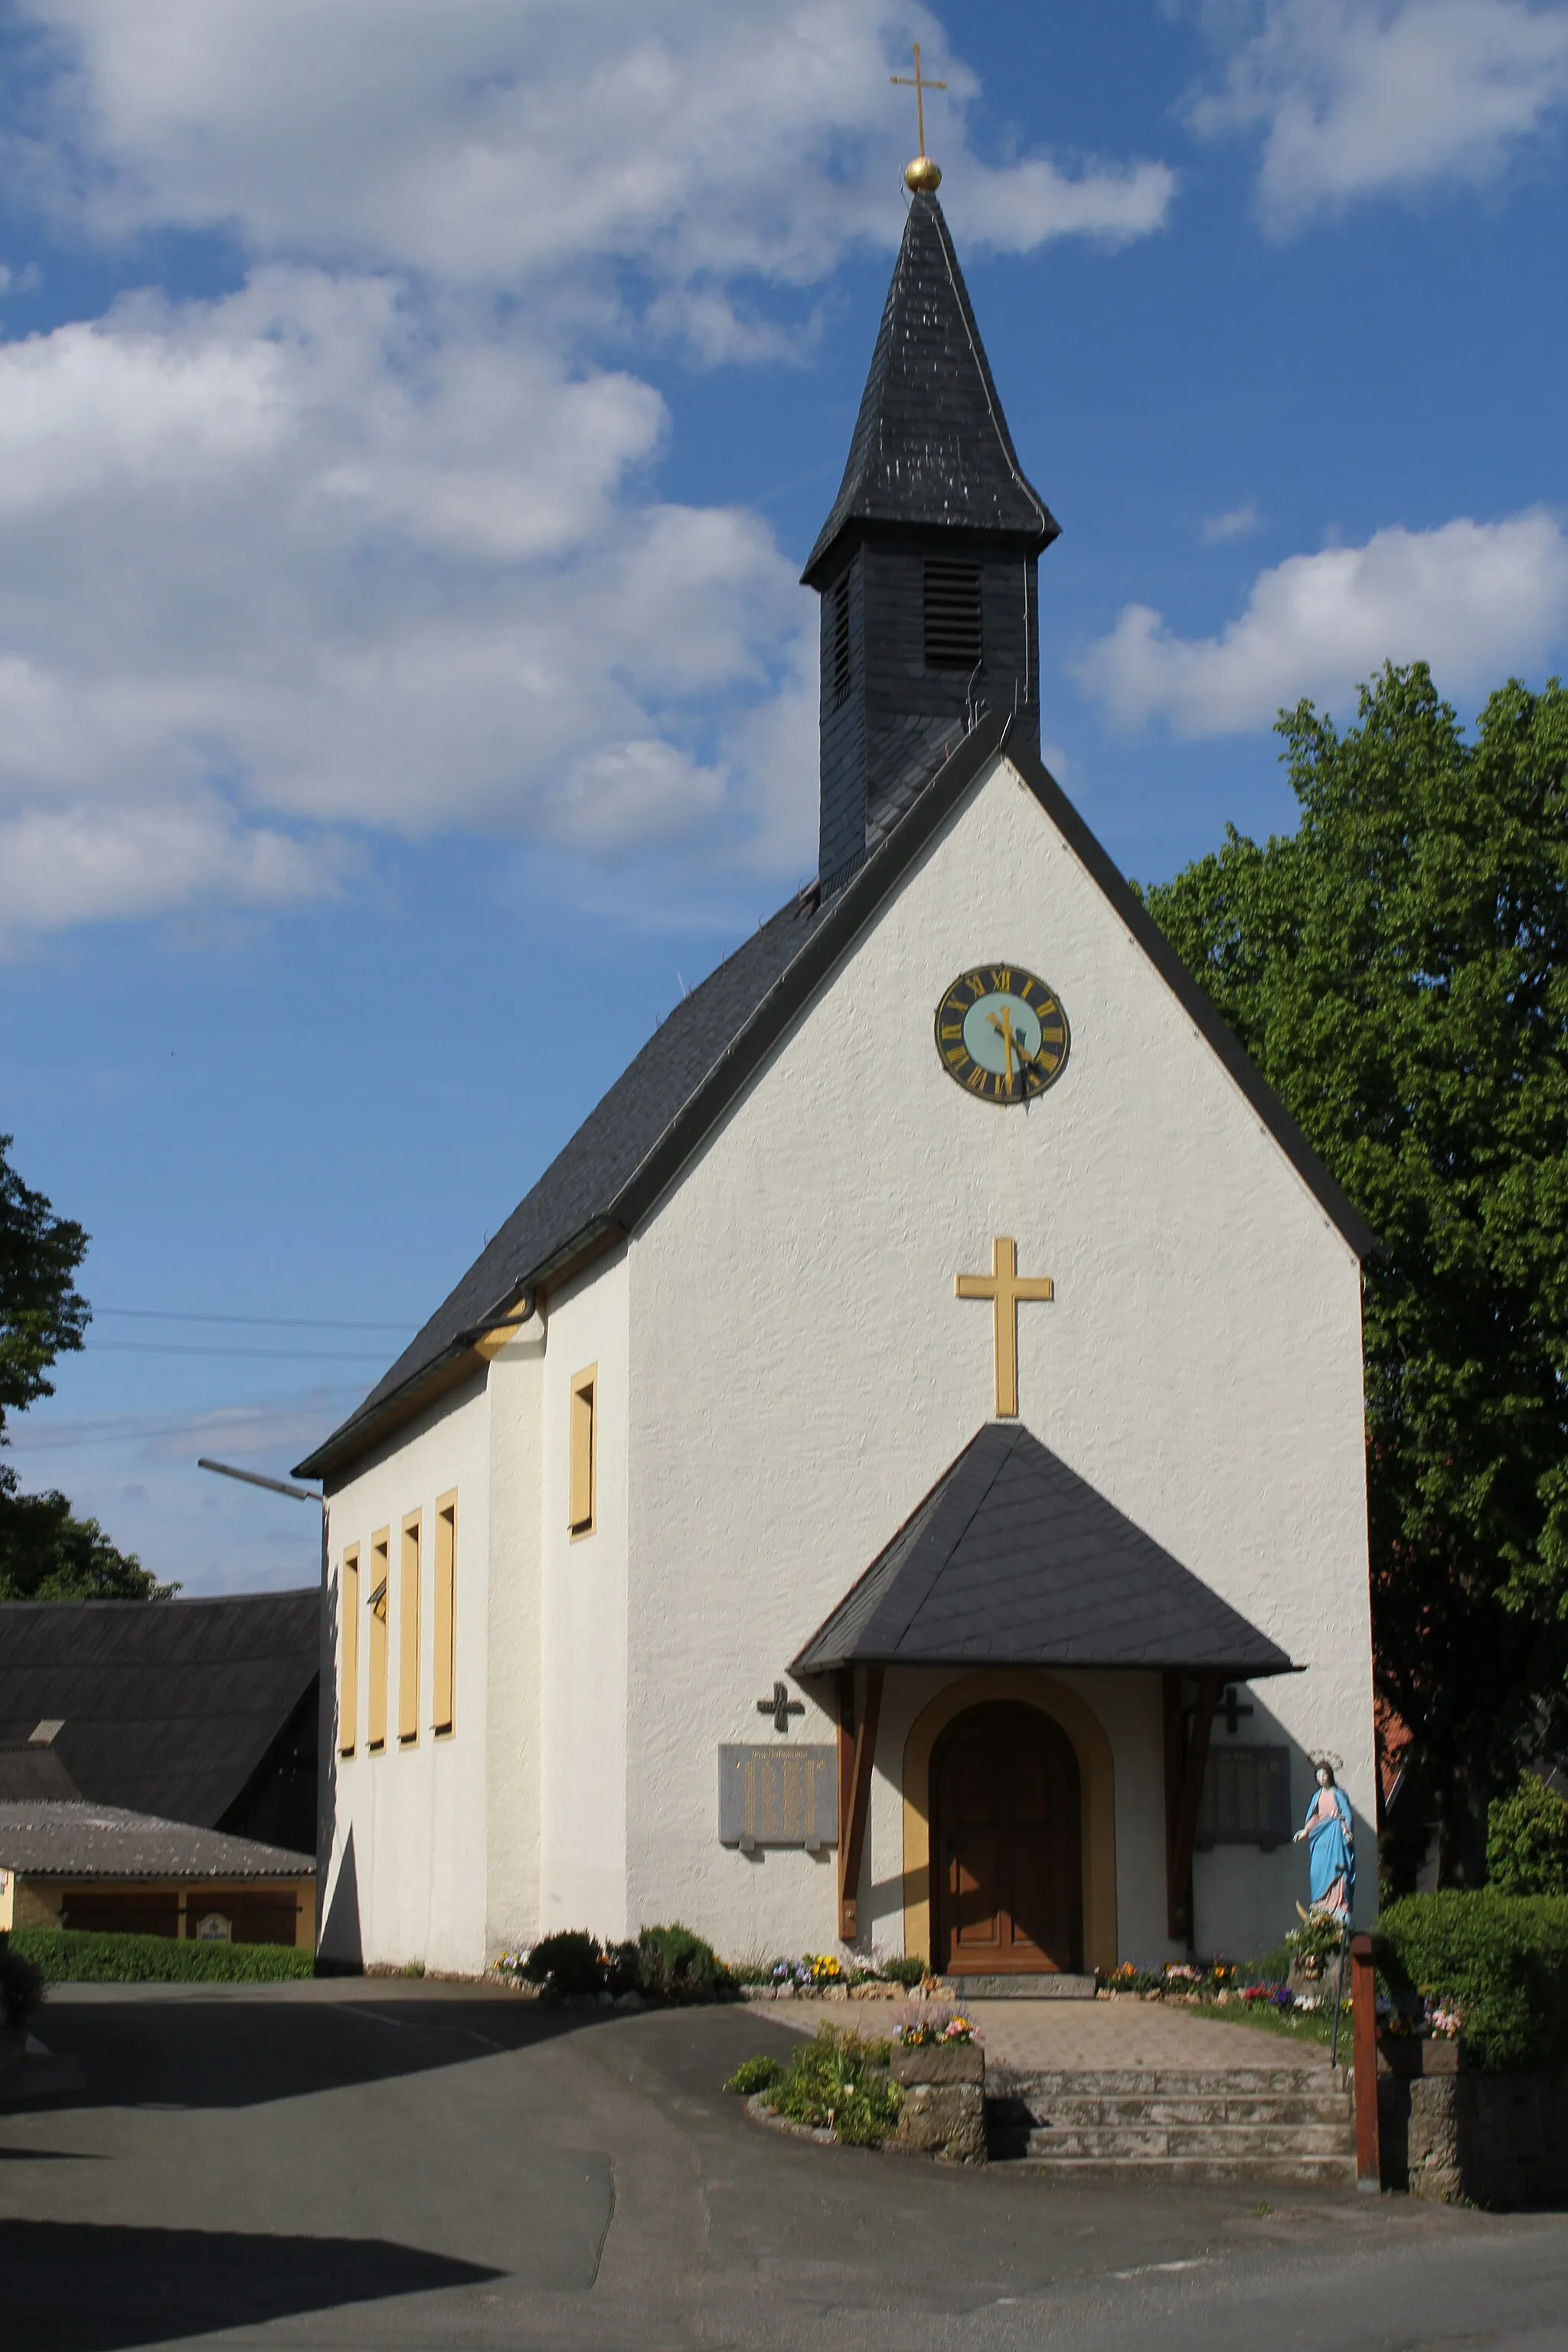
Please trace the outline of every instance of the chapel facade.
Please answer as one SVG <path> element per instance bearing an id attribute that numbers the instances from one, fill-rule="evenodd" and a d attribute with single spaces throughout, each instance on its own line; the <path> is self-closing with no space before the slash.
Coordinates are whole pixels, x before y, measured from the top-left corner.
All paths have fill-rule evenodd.
<path id="1" fill-rule="evenodd" d="M 1305 1885 L 1289 1840 L 1328 1753 L 1372 1849 L 1375 1795 L 1362 1397 L 1361 1260 L 1373 1239 L 1040 761 L 1036 566 L 1058 528 L 1018 462 L 935 192 L 914 193 L 841 488 L 804 575 L 821 598 L 820 871 L 669 1015 L 357 1412 L 299 1467 L 328 1493 L 322 1955 L 472 1971 L 552 1928 L 618 1936 L 680 1918 L 731 1959 L 837 1948 L 918 1953 L 956 1977 L 1064 1978 L 1198 1951 L 1243 1958 L 1279 1938 Z"/>

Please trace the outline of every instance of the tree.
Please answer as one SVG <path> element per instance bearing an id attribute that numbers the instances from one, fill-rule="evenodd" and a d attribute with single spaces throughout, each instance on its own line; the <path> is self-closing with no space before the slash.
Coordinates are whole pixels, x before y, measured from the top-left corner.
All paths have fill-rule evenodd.
<path id="1" fill-rule="evenodd" d="M 5 1441 L 5 1416 L 54 1391 L 47 1374 L 59 1352 L 80 1350 L 91 1310 L 73 1282 L 89 1244 L 81 1225 L 56 1216 L 47 1197 L 26 1187 L 7 1159 L 13 1138 L 0 1135 L 0 1444 Z"/>
<path id="2" fill-rule="evenodd" d="M 1279 721 L 1301 816 L 1296 834 L 1260 845 L 1229 828 L 1223 847 L 1145 895 L 1152 917 L 1216 1003 L 1384 1245 L 1363 1272 L 1367 1454 L 1375 1665 L 1380 1690 L 1418 1735 L 1423 1778 L 1443 1820 L 1446 1874 L 1479 1877 L 1488 1799 L 1564 1720 L 1568 1630 L 1568 697 L 1555 679 L 1539 695 L 1512 681 L 1489 698 L 1469 742 L 1423 665 L 1386 669 L 1362 693 L 1357 724 L 1341 734 L 1306 701 Z"/>
<path id="3" fill-rule="evenodd" d="M 5 1416 L 53 1392 L 49 1371 L 58 1353 L 79 1350 L 91 1311 L 74 1282 L 89 1242 L 79 1223 L 56 1216 L 48 1199 L 25 1185 L 7 1158 L 12 1138 L 0 1136 L 0 1446 L 6 1443 Z M 177 1589 L 159 1584 L 133 1556 L 121 1554 L 92 1518 L 76 1519 L 64 1495 L 23 1496 L 13 1470 L 0 1464 L 0 1600 L 158 1599 Z"/>

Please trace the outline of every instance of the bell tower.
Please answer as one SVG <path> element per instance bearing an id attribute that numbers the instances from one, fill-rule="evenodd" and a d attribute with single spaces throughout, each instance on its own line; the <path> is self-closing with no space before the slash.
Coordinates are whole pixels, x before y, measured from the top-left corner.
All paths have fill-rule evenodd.
<path id="1" fill-rule="evenodd" d="M 819 887 L 830 896 L 879 845 L 978 715 L 1005 706 L 1038 742 L 1037 562 L 1059 528 L 1019 467 L 936 191 L 941 173 L 923 153 L 905 173 L 912 197 L 840 488 L 802 576 L 821 595 Z"/>

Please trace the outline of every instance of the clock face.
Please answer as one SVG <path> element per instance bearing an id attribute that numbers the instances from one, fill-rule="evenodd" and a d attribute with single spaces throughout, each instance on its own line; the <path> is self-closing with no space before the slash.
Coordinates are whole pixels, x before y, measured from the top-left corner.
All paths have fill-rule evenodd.
<path id="1" fill-rule="evenodd" d="M 1071 1042 L 1068 1021 L 1059 1001 L 1045 981 L 1019 967 L 1000 962 L 979 965 L 961 974 L 944 992 L 935 1015 L 935 1042 L 940 1060 L 954 1081 L 979 1099 L 999 1105 L 1026 1103 L 1052 1086 L 1067 1064 Z"/>

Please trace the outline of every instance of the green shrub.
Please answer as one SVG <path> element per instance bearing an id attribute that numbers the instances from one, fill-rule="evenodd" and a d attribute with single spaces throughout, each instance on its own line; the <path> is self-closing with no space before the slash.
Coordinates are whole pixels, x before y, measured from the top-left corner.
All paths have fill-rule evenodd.
<path id="1" fill-rule="evenodd" d="M 816 2036 L 797 2048 L 788 2067 L 768 2093 L 768 2105 L 788 2119 L 818 2128 L 831 2127 L 841 2143 L 876 2147 L 895 2127 L 902 2098 L 888 2070 L 891 2044 L 886 2040 L 869 2040 L 855 2032 L 824 2026 Z"/>
<path id="2" fill-rule="evenodd" d="M 155 1936 L 77 1930 L 30 1928 L 13 1931 L 12 1948 L 37 1966 L 47 1982 L 266 1981 L 310 1977 L 314 1970 L 311 1952 L 285 1946 L 205 1943 Z"/>
<path id="3" fill-rule="evenodd" d="M 887 1959 L 879 1964 L 879 1972 L 885 1978 L 909 1990 L 917 1989 L 928 1971 L 925 1959 L 918 1956 L 903 1956 Z"/>
<path id="4" fill-rule="evenodd" d="M 679 1923 L 667 1927 L 644 1927 L 639 1935 L 637 1950 L 641 1990 L 652 2000 L 682 2003 L 712 2001 L 732 1983 L 729 1972 L 705 1940 Z"/>
<path id="5" fill-rule="evenodd" d="M 1493 1801 L 1489 1809 L 1486 1860 L 1489 1882 L 1493 1892 L 1512 1896 L 1568 1896 L 1568 1803 L 1536 1776 L 1525 1771 L 1512 1795 Z"/>
<path id="6" fill-rule="evenodd" d="M 586 1931 L 556 1931 L 539 1939 L 531 1947 L 518 1971 L 525 1980 L 533 1984 L 542 1992 L 558 1998 L 588 1997 L 606 1989 L 605 1951 L 597 1937 Z"/>
<path id="7" fill-rule="evenodd" d="M 1498 2070 L 1553 2063 L 1568 2057 L 1568 1899 L 1511 1897 L 1489 1890 L 1452 1890 L 1405 1898 L 1389 1908 L 1380 1921 L 1379 1961 L 1385 1982 L 1396 2000 L 1416 1991 L 1446 1997 L 1461 2010 L 1467 2050 L 1484 2067 Z"/>
<path id="8" fill-rule="evenodd" d="M 726 2093 L 747 2096 L 770 2089 L 782 2080 L 785 2070 L 775 2057 L 758 2055 L 745 2061 L 721 2086 Z"/>
<path id="9" fill-rule="evenodd" d="M 12 1945 L 8 1936 L 0 1932 L 0 2025 L 14 2032 L 25 2032 L 43 2001 L 45 1991 L 44 1974 L 36 1960 Z"/>

